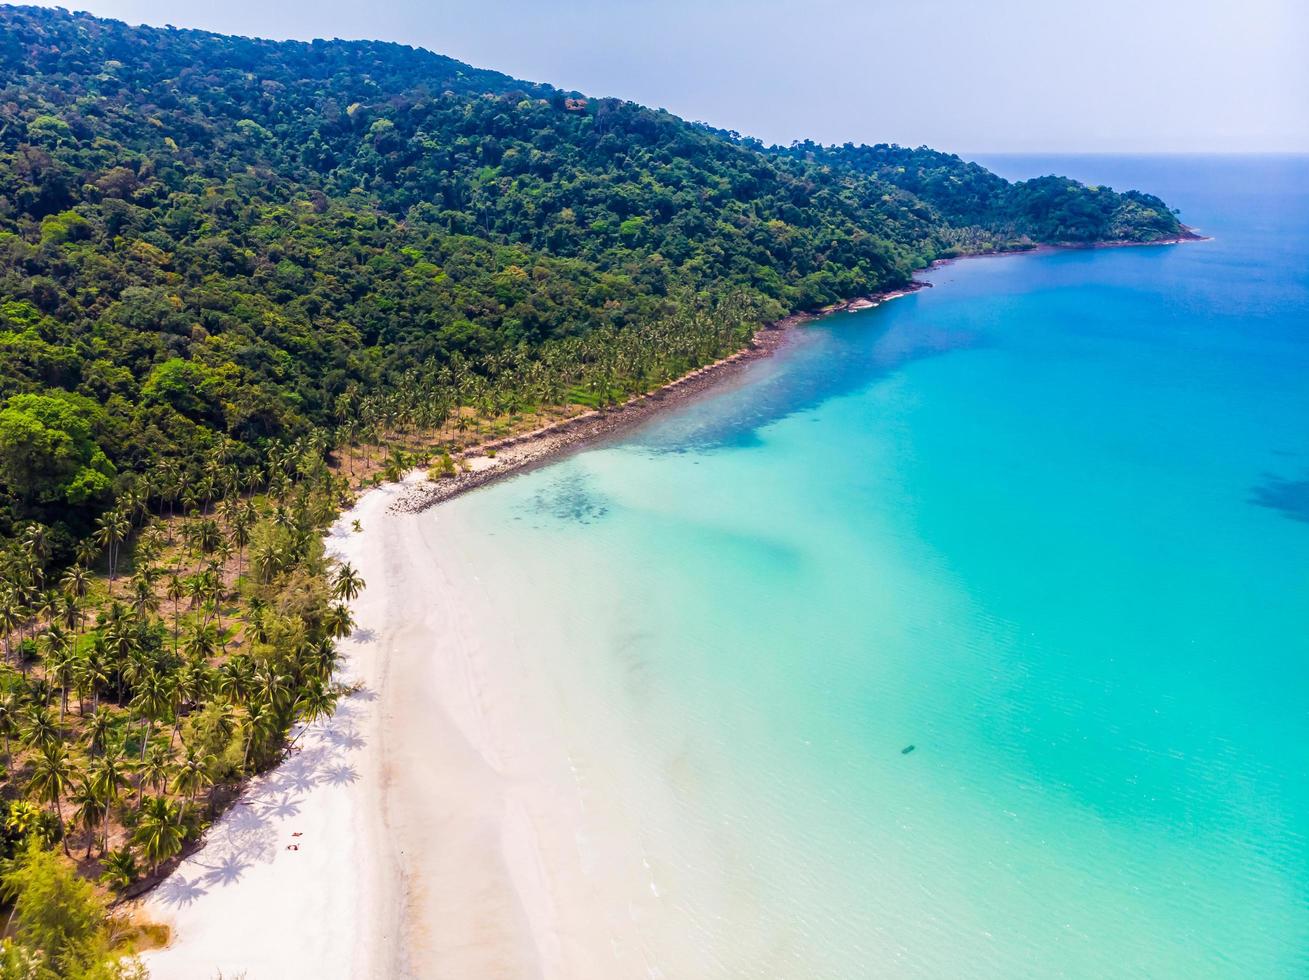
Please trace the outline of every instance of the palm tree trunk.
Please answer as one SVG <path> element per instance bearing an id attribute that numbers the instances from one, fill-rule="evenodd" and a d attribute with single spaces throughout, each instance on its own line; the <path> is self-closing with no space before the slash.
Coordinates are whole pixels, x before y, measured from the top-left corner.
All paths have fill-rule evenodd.
<path id="1" fill-rule="evenodd" d="M 68 846 L 68 839 L 62 816 L 62 808 L 60 799 L 57 795 L 54 799 L 57 817 L 61 831 L 61 841 L 65 855 L 71 857 L 71 853 Z"/>

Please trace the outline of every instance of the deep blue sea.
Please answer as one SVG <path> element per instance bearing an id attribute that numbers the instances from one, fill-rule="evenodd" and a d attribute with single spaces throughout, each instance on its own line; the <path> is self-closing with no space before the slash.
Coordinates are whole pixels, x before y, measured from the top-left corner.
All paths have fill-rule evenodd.
<path id="1" fill-rule="evenodd" d="M 859 314 L 839 314 L 807 327 L 782 356 L 752 364 L 739 384 L 667 415 L 624 439 L 460 499 L 440 510 L 465 574 L 490 594 L 524 599 L 485 629 L 555 690 L 567 733 L 562 747 L 591 792 L 619 801 L 642 852 L 653 892 L 630 900 L 630 913 L 662 918 L 641 958 L 647 975 L 674 977 L 1309 977 L 1309 158 L 989 157 L 982 162 L 1013 178 L 1052 173 L 1160 194 L 1211 241 L 1179 246 L 1070 251 L 960 261 L 923 274 L 934 287 Z M 578 828 L 579 862 L 596 830 Z"/>

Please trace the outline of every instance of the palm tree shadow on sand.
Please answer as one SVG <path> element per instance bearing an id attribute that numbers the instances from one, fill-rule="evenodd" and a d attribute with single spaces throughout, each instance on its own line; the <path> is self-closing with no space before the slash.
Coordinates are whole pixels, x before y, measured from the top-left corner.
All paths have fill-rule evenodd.
<path id="1" fill-rule="evenodd" d="M 166 905 L 179 908 L 188 906 L 207 894 L 208 890 L 201 885 L 201 877 L 189 879 L 179 871 L 175 872 L 159 885 L 154 896 Z"/>
<path id="2" fill-rule="evenodd" d="M 176 908 L 188 907 L 213 889 L 236 885 L 254 865 L 271 863 L 287 848 L 288 820 L 302 813 L 308 795 L 321 787 L 340 788 L 356 783 L 361 776 L 351 758 L 366 747 L 366 741 L 359 733 L 356 715 L 361 705 L 375 696 L 365 688 L 342 700 L 335 714 L 304 732 L 285 762 L 252 781 L 243 794 L 208 831 L 200 848 L 190 855 L 155 889 L 152 898 L 163 905 Z"/>

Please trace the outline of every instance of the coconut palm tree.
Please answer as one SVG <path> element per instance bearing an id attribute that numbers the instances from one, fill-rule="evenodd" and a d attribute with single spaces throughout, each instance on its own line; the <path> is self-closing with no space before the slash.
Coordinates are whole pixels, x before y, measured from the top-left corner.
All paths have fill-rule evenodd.
<path id="1" fill-rule="evenodd" d="M 166 586 L 166 595 L 172 604 L 172 628 L 173 654 L 177 654 L 180 623 L 179 602 L 187 595 L 185 581 L 176 568 L 169 571 Z"/>
<path id="2" fill-rule="evenodd" d="M 20 628 L 23 621 L 21 606 L 16 589 L 6 588 L 0 591 L 0 632 L 4 639 L 4 654 L 6 663 L 10 662 L 12 653 L 11 634 Z"/>
<path id="3" fill-rule="evenodd" d="M 89 751 L 93 759 L 98 754 L 103 755 L 109 753 L 110 745 L 116 734 L 117 720 L 113 712 L 107 709 L 97 709 L 85 727 L 85 735 Z"/>
<path id="4" fill-rule="evenodd" d="M 43 750 L 60 743 L 62 733 L 52 717 L 48 707 L 43 703 L 28 704 L 22 714 L 21 741 L 27 746 Z"/>
<path id="5" fill-rule="evenodd" d="M 330 716 L 335 710 L 338 699 L 337 693 L 326 683 L 320 680 L 312 683 L 300 694 L 293 706 L 303 725 L 292 745 L 317 722 Z"/>
<path id="6" fill-rule="evenodd" d="M 117 701 L 123 704 L 123 684 L 131 670 L 133 656 L 139 648 L 139 637 L 136 627 L 136 623 L 130 611 L 115 600 L 105 614 L 103 625 L 100 631 L 104 639 L 104 644 L 118 682 Z"/>
<path id="7" fill-rule="evenodd" d="M 209 672 L 202 659 L 183 664 L 172 677 L 173 704 L 172 709 L 174 720 L 170 734 L 169 745 L 171 751 L 182 722 L 184 705 L 193 705 L 204 697 L 209 687 Z"/>
<path id="8" fill-rule="evenodd" d="M 337 598 L 350 602 L 360 594 L 365 586 L 365 582 L 347 561 L 338 567 L 333 583 L 333 595 Z"/>
<path id="9" fill-rule="evenodd" d="M 109 665 L 109 655 L 107 645 L 102 634 L 97 633 L 93 636 L 92 645 L 79 659 L 78 666 L 79 677 L 78 681 L 79 689 L 89 689 L 92 695 L 92 711 L 98 715 L 100 703 L 99 699 L 101 690 L 108 687 L 112 680 Z"/>
<path id="10" fill-rule="evenodd" d="M 60 706 L 59 725 L 63 725 L 67 709 L 68 692 L 77 664 L 70 642 L 59 627 L 52 625 L 44 636 L 44 645 L 46 649 L 44 661 L 47 677 L 53 677 L 60 688 Z"/>
<path id="11" fill-rule="evenodd" d="M 96 836 L 96 831 L 107 817 L 108 806 L 98 792 L 91 778 L 83 774 L 78 780 L 70 798 L 75 807 L 72 817 L 72 824 L 81 826 L 87 836 L 87 844 L 84 859 L 90 859 Z"/>
<path id="12" fill-rule="evenodd" d="M 269 662 L 257 667 L 254 674 L 255 688 L 271 707 L 280 712 L 289 707 L 294 702 L 294 679 Z"/>
<path id="13" fill-rule="evenodd" d="M 131 525 L 126 515 L 119 508 L 102 514 L 97 526 L 96 540 L 106 548 L 109 570 L 109 588 L 111 596 L 116 577 L 120 547 L 131 532 Z"/>
<path id="14" fill-rule="evenodd" d="M 252 701 L 246 705 L 247 719 L 247 731 L 243 759 L 243 769 L 249 770 L 253 750 L 276 737 L 280 730 L 273 707 L 264 701 Z"/>
<path id="15" fill-rule="evenodd" d="M 6 776 L 12 776 L 12 762 L 11 739 L 20 731 L 21 703 L 18 693 L 11 691 L 0 694 L 0 734 L 4 741 Z"/>
<path id="16" fill-rule="evenodd" d="M 214 656 L 219 648 L 219 638 L 217 629 L 213 623 L 200 621 L 193 621 L 187 627 L 185 640 L 183 644 L 183 651 L 186 657 L 191 660 L 204 660 Z"/>
<path id="17" fill-rule="evenodd" d="M 155 793 L 161 793 L 173 776 L 175 769 L 171 753 L 164 744 L 152 744 L 138 769 L 141 785 L 151 787 Z"/>
<path id="18" fill-rule="evenodd" d="M 214 783 L 211 773 L 215 758 L 200 753 L 188 747 L 184 760 L 175 768 L 172 785 L 172 791 L 186 794 L 187 802 L 191 803 L 200 791 Z"/>
<path id="19" fill-rule="evenodd" d="M 241 509 L 236 512 L 231 523 L 231 543 L 237 547 L 238 565 L 237 573 L 238 579 L 243 574 L 245 550 L 250 543 L 253 521 L 248 511 Z"/>
<path id="20" fill-rule="evenodd" d="M 247 700 L 254 689 L 254 665 L 248 656 L 239 654 L 232 657 L 219 668 L 218 683 L 218 690 L 239 704 Z"/>
<path id="21" fill-rule="evenodd" d="M 351 633 L 355 624 L 348 607 L 343 604 L 337 604 L 332 606 L 324 620 L 323 625 L 329 636 L 337 639 L 348 637 Z"/>
<path id="22" fill-rule="evenodd" d="M 141 757 L 144 761 L 155 722 L 167 716 L 174 698 L 173 682 L 170 676 L 153 670 L 147 670 L 135 686 L 136 692 L 131 704 L 141 720 L 142 729 L 141 740 Z"/>
<path id="23" fill-rule="evenodd" d="M 129 887 L 139 876 L 140 872 L 133 853 L 128 846 L 108 852 L 104 857 L 101 881 L 120 892 Z"/>
<path id="24" fill-rule="evenodd" d="M 65 629 L 73 632 L 75 641 L 80 634 L 83 618 L 83 601 L 70 593 L 64 592 L 62 596 L 58 613 L 58 620 Z"/>
<path id="25" fill-rule="evenodd" d="M 185 834 L 180 809 L 171 801 L 164 797 L 155 796 L 145 799 L 140 808 L 140 817 L 134 837 L 153 873 L 161 864 L 181 852 Z"/>
<path id="26" fill-rule="evenodd" d="M 102 854 L 107 849 L 109 833 L 109 814 L 111 809 L 121 798 L 122 792 L 129 784 L 125 759 L 121 746 L 114 746 L 92 762 L 89 775 L 97 794 L 104 804 L 102 816 Z"/>
<path id="27" fill-rule="evenodd" d="M 161 602 L 155 591 L 153 570 L 146 567 L 139 570 L 132 578 L 130 586 L 132 607 L 138 616 L 143 616 L 148 613 L 156 612 Z"/>
<path id="28" fill-rule="evenodd" d="M 59 741 L 44 746 L 34 761 L 29 779 L 29 792 L 41 802 L 53 805 L 61 831 L 64 825 L 62 810 L 62 799 L 72 788 L 76 774 L 76 770 L 69 758 L 66 748 Z M 66 837 L 63 842 L 64 853 L 70 854 Z"/>

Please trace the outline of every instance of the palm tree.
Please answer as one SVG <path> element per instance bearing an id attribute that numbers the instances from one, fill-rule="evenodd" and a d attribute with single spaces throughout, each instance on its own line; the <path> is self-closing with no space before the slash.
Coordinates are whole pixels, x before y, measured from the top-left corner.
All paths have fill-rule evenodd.
<path id="1" fill-rule="evenodd" d="M 137 650 L 139 637 L 133 617 L 129 611 L 118 602 L 112 602 L 105 616 L 104 626 L 101 631 L 106 649 L 114 661 L 113 665 L 118 684 L 117 699 L 119 703 L 123 703 L 123 684 L 126 679 L 125 673 L 130 671 L 130 665 L 134 654 Z"/>
<path id="2" fill-rule="evenodd" d="M 85 729 L 87 743 L 90 752 L 93 758 L 98 754 L 107 754 L 110 743 L 115 734 L 116 720 L 111 710 L 96 710 Z"/>
<path id="3" fill-rule="evenodd" d="M 214 551 L 223 540 L 220 526 L 214 519 L 204 518 L 199 521 L 195 527 L 194 534 L 194 543 L 202 553 L 207 554 Z"/>
<path id="4" fill-rule="evenodd" d="M 69 565 L 68 571 L 64 573 L 64 577 L 59 579 L 59 586 L 63 589 L 65 594 L 72 595 L 73 598 L 82 599 L 86 598 L 86 585 L 89 581 L 84 565 Z"/>
<path id="5" fill-rule="evenodd" d="M 250 562 L 252 569 L 256 572 L 260 584 L 269 584 L 288 560 L 287 549 L 278 543 L 270 540 L 257 542 L 251 547 Z"/>
<path id="6" fill-rule="evenodd" d="M 256 746 L 272 739 L 279 730 L 274 710 L 269 704 L 259 701 L 252 701 L 246 706 L 247 716 L 247 735 L 243 758 L 243 769 L 249 770 L 252 751 Z"/>
<path id="7" fill-rule="evenodd" d="M 187 594 L 185 581 L 174 568 L 169 573 L 166 592 L 167 597 L 172 603 L 172 624 L 173 654 L 177 654 L 180 620 L 178 607 L 180 602 Z"/>
<path id="8" fill-rule="evenodd" d="M 84 775 L 78 781 L 72 793 L 71 801 L 75 807 L 72 817 L 72 824 L 81 826 L 87 835 L 87 844 L 84 859 L 89 859 L 95 842 L 96 832 L 103 820 L 107 820 L 108 806 L 99 794 L 91 778 Z"/>
<path id="9" fill-rule="evenodd" d="M 16 593 L 13 589 L 5 589 L 0 595 L 0 631 L 4 638 L 4 654 L 6 663 L 10 661 L 12 652 L 11 641 L 11 633 L 20 628 L 23 621 L 20 602 Z"/>
<path id="10" fill-rule="evenodd" d="M 74 780 L 75 770 L 62 743 L 55 742 L 44 746 L 34 762 L 29 782 L 29 791 L 40 801 L 54 806 L 61 831 L 64 825 L 62 813 L 62 799 L 70 790 Z M 69 854 L 66 837 L 63 842 L 64 853 Z"/>
<path id="11" fill-rule="evenodd" d="M 183 647 L 186 658 L 193 660 L 204 660 L 215 655 L 219 647 L 219 638 L 217 630 L 213 623 L 205 622 L 193 622 L 188 625 L 186 638 Z"/>
<path id="12" fill-rule="evenodd" d="M 157 793 L 161 792 L 171 778 L 175 770 L 171 753 L 166 746 L 159 744 L 153 744 L 150 748 L 144 760 L 138 768 L 141 785 L 148 785 Z"/>
<path id="13" fill-rule="evenodd" d="M 20 697 L 13 690 L 0 694 L 0 734 L 4 738 L 6 775 L 12 776 L 12 761 L 11 738 L 18 733 L 21 705 Z"/>
<path id="14" fill-rule="evenodd" d="M 348 607 L 343 604 L 337 604 L 332 606 L 324 620 L 324 626 L 329 636 L 339 639 L 350 635 L 355 624 Z"/>
<path id="15" fill-rule="evenodd" d="M 255 669 L 255 686 L 261 695 L 275 710 L 282 711 L 294 702 L 294 685 L 293 678 L 277 669 L 270 662 Z"/>
<path id="16" fill-rule="evenodd" d="M 341 564 L 337 571 L 333 585 L 333 592 L 334 596 L 349 602 L 358 596 L 365 586 L 365 582 L 348 562 Z"/>
<path id="17" fill-rule="evenodd" d="M 309 646 L 305 660 L 304 669 L 310 676 L 326 682 L 331 680 L 340 664 L 341 656 L 335 645 L 330 638 L 325 637 Z"/>
<path id="18" fill-rule="evenodd" d="M 180 809 L 166 797 L 151 797 L 143 801 L 140 810 L 140 819 L 134 836 L 153 872 L 162 863 L 178 854 L 183 847 L 184 831 Z"/>
<path id="19" fill-rule="evenodd" d="M 166 716 L 172 704 L 174 695 L 172 678 L 155 671 L 147 671 L 136 685 L 136 694 L 130 706 L 140 715 L 142 726 L 142 738 L 141 759 L 145 759 L 147 747 L 153 731 L 154 722 Z"/>
<path id="20" fill-rule="evenodd" d="M 23 711 L 23 724 L 21 739 L 25 745 L 43 750 L 59 743 L 61 739 L 61 732 L 51 715 L 47 706 L 42 703 L 29 704 Z"/>
<path id="21" fill-rule="evenodd" d="M 104 859 L 101 880 L 117 891 L 122 891 L 131 885 L 139 876 L 139 871 L 133 853 L 129 847 L 124 847 L 108 852 Z"/>
<path id="22" fill-rule="evenodd" d="M 111 807 L 121 799 L 122 790 L 129 785 L 123 752 L 120 747 L 115 747 L 113 751 L 108 751 L 92 763 L 90 770 L 90 778 L 97 793 L 104 803 L 102 837 L 102 854 L 108 846 L 109 814 Z"/>
<path id="23" fill-rule="evenodd" d="M 59 611 L 59 620 L 66 629 L 74 632 L 75 639 L 80 633 L 83 617 L 83 604 L 81 599 L 69 593 L 63 593 Z"/>
<path id="24" fill-rule="evenodd" d="M 131 532 L 131 525 L 126 515 L 120 510 L 114 510 L 106 513 L 99 519 L 96 540 L 107 549 L 110 580 L 109 587 L 111 596 L 116 576 L 119 547 Z"/>
<path id="25" fill-rule="evenodd" d="M 184 594 L 189 600 L 188 608 L 193 610 L 198 606 L 209 592 L 209 585 L 204 575 L 199 573 L 186 577 L 183 581 Z"/>
<path id="26" fill-rule="evenodd" d="M 172 688 L 173 696 L 172 708 L 174 720 L 170 735 L 169 744 L 171 750 L 182 722 L 184 705 L 193 705 L 204 697 L 209 687 L 209 672 L 201 659 L 183 665 L 174 675 Z"/>
<path id="27" fill-rule="evenodd" d="M 248 512 L 244 510 L 238 510 L 231 523 L 231 542 L 237 547 L 238 563 L 237 578 L 243 574 L 245 549 L 250 542 L 252 526 L 253 522 Z"/>
<path id="28" fill-rule="evenodd" d="M 45 590 L 37 593 L 34 600 L 33 612 L 39 622 L 44 622 L 54 626 L 60 610 L 58 591 L 52 590 Z"/>
<path id="29" fill-rule="evenodd" d="M 45 659 L 45 666 L 48 677 L 54 677 L 60 689 L 60 710 L 59 723 L 62 727 L 67 709 L 68 691 L 77 661 L 73 654 L 71 645 L 57 626 L 52 626 L 45 635 L 46 654 Z"/>
<path id="30" fill-rule="evenodd" d="M 254 688 L 254 664 L 247 655 L 237 655 L 232 657 L 219 668 L 218 681 L 218 690 L 238 703 L 244 702 L 250 695 Z"/>
<path id="31" fill-rule="evenodd" d="M 74 552 L 77 564 L 83 567 L 89 567 L 94 560 L 99 551 L 97 543 L 92 536 L 78 542 L 75 547 Z"/>
<path id="32" fill-rule="evenodd" d="M 93 637 L 92 647 L 79 659 L 78 669 L 80 675 L 78 683 L 80 688 L 90 688 L 93 702 L 92 710 L 98 717 L 99 711 L 99 695 L 102 688 L 107 688 L 112 680 L 108 664 L 108 651 L 103 635 L 96 633 Z"/>
<path id="33" fill-rule="evenodd" d="M 132 606 L 138 616 L 157 611 L 160 605 L 160 601 L 154 590 L 154 576 L 153 571 L 147 567 L 140 570 L 132 577 L 131 586 Z"/>
<path id="34" fill-rule="evenodd" d="M 295 702 L 294 708 L 304 726 L 296 737 L 296 742 L 315 722 L 330 716 L 335 710 L 338 699 L 337 693 L 326 683 L 320 680 L 311 684 Z"/>
<path id="35" fill-rule="evenodd" d="M 172 785 L 173 792 L 185 793 L 188 803 L 193 802 L 197 793 L 214 782 L 211 771 L 214 760 L 212 756 L 202 755 L 198 751 L 188 748 L 185 758 L 175 770 Z"/>

